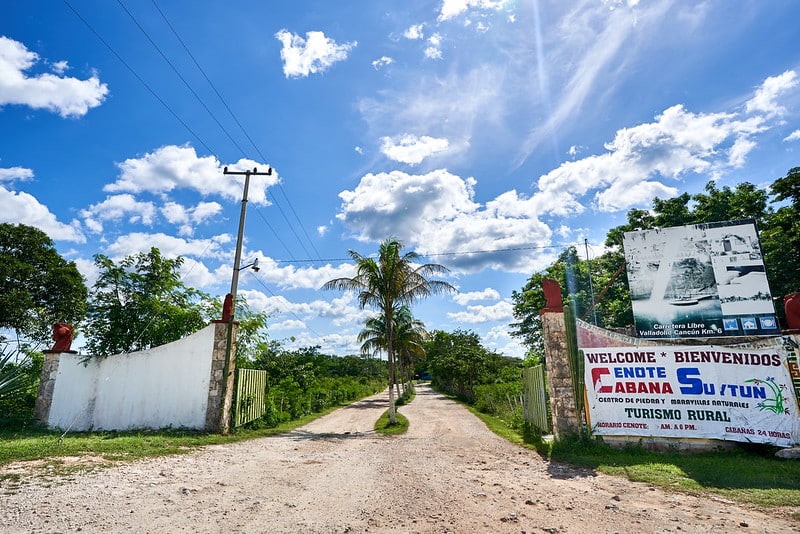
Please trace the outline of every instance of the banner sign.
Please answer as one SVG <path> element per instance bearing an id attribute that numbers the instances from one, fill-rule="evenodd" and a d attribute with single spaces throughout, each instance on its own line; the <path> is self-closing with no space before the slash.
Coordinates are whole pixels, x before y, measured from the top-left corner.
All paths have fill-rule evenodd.
<path id="1" fill-rule="evenodd" d="M 797 353 L 789 343 L 777 338 L 773 347 L 741 349 L 721 346 L 683 346 L 583 348 L 588 412 L 591 427 L 595 434 L 656 437 L 702 438 L 774 444 L 778 446 L 790 446 L 800 443 L 800 387 L 796 387 L 798 370 Z"/>
<path id="2" fill-rule="evenodd" d="M 780 331 L 773 305 L 754 220 L 743 220 L 630 232 L 623 233 L 623 244 L 633 312 L 638 337 L 654 339 L 766 335 L 779 335 Z"/>

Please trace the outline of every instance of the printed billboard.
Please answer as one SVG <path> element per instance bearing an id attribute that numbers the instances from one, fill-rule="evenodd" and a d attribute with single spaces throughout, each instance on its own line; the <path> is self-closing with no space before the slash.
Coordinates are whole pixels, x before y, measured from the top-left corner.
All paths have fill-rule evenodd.
<path id="1" fill-rule="evenodd" d="M 628 232 L 622 236 L 634 319 L 638 337 L 656 339 L 761 335 L 765 336 L 780 335 L 780 330 L 775 313 L 754 221 L 744 220 Z"/>
<path id="2" fill-rule="evenodd" d="M 765 348 L 740 349 L 720 346 L 681 346 L 584 348 L 587 406 L 590 424 L 595 434 L 653 437 L 701 438 L 773 444 L 779 446 L 790 446 L 800 443 L 800 371 L 795 350 L 784 345 L 781 338 L 775 338 L 774 343 Z"/>

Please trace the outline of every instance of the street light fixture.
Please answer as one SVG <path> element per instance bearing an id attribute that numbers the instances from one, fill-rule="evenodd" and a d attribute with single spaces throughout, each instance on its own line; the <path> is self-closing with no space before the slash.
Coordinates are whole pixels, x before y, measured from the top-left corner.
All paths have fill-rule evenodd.
<path id="1" fill-rule="evenodd" d="M 258 258 L 255 258 L 254 261 L 246 265 L 241 267 L 238 269 L 239 271 L 243 270 L 247 268 L 252 268 L 253 272 L 257 272 L 260 270 Z"/>

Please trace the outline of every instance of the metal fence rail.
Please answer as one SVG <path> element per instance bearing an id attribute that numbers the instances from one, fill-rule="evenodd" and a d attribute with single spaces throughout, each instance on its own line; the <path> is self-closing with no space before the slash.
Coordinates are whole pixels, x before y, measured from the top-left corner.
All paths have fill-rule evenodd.
<path id="1" fill-rule="evenodd" d="M 241 368 L 236 370 L 236 397 L 234 407 L 234 426 L 237 427 L 260 418 L 265 413 L 266 403 L 267 372 L 263 370 Z"/>
<path id="2" fill-rule="evenodd" d="M 524 395 L 523 407 L 525 419 L 537 428 L 543 433 L 548 433 L 550 429 L 548 409 L 548 401 L 545 384 L 545 373 L 544 364 L 532 367 L 523 369 L 522 373 L 523 381 L 523 389 Z"/>

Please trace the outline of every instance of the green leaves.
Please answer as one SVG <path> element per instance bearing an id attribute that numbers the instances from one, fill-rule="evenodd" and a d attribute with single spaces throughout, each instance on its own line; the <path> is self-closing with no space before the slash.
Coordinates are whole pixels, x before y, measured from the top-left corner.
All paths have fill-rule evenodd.
<path id="1" fill-rule="evenodd" d="M 47 343 L 50 338 L 52 324 L 61 320 L 75 325 L 83 319 L 86 309 L 87 290 L 82 276 L 73 262 L 68 262 L 58 254 L 51 239 L 43 232 L 33 227 L 22 225 L 0 224 L 0 327 L 14 330 L 17 334 L 40 343 Z"/>
<path id="2" fill-rule="evenodd" d="M 183 262 L 182 258 L 171 259 L 163 257 L 156 247 L 147 252 L 126 257 L 117 264 L 102 254 L 95 255 L 95 263 L 100 273 L 92 291 L 88 316 L 87 347 L 91 355 L 102 357 L 114 354 L 143 350 L 168 343 L 203 328 L 208 322 L 207 310 L 212 308 L 207 304 L 211 297 L 199 291 L 185 286 L 180 278 L 179 269 Z"/>

